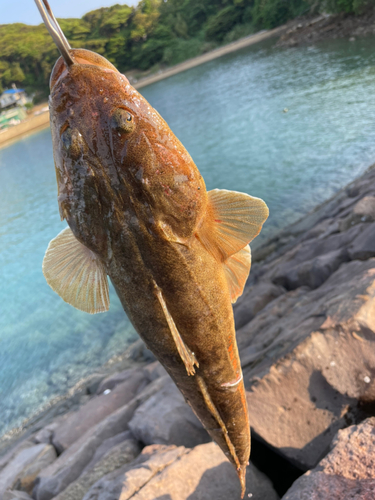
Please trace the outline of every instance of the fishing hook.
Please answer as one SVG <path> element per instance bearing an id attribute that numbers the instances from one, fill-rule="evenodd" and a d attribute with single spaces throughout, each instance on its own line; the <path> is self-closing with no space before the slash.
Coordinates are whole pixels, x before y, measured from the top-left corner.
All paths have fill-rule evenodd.
<path id="1" fill-rule="evenodd" d="M 47 0 L 35 0 L 35 2 L 44 22 L 47 29 L 52 37 L 60 52 L 64 60 L 68 67 L 69 67 L 75 63 L 71 56 L 69 50 L 70 52 L 71 47 L 60 27 L 55 17 Z"/>

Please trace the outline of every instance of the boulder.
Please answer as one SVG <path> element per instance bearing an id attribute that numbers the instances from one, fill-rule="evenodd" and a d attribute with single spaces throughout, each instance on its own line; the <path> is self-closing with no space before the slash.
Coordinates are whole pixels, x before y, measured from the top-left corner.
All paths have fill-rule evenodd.
<path id="1" fill-rule="evenodd" d="M 55 463 L 43 470 L 38 476 L 33 493 L 33 497 L 37 500 L 50 500 L 66 489 L 69 485 L 79 477 L 84 469 L 91 461 L 102 442 L 111 437 L 128 430 L 128 423 L 133 415 L 138 405 L 138 401 L 134 400 L 131 402 L 119 409 L 95 426 L 90 429 L 67 450 L 59 456 Z"/>
<path id="2" fill-rule="evenodd" d="M 375 418 L 371 418 L 356 426 L 352 426 L 339 431 L 331 446 L 332 450 L 319 464 L 316 468 L 308 472 L 296 481 L 281 500 L 373 500 L 375 496 Z"/>
<path id="3" fill-rule="evenodd" d="M 98 461 L 92 466 L 87 468 L 80 476 L 77 480 L 70 484 L 63 492 L 56 496 L 56 500 L 81 500 L 93 484 L 95 483 L 104 476 L 120 468 L 126 464 L 133 461 L 141 451 L 141 449 L 137 441 L 131 438 L 129 438 L 124 441 L 114 446 Z"/>
<path id="4" fill-rule="evenodd" d="M 364 262 L 356 261 L 344 264 L 322 285 L 314 291 L 300 289 L 284 294 L 271 303 L 238 333 L 250 419 L 253 431 L 286 458 L 304 470 L 314 467 L 325 454 L 329 444 L 337 430 L 362 419 L 371 413 L 371 406 L 375 399 L 375 291 L 375 258 Z"/>
<path id="5" fill-rule="evenodd" d="M 347 249 L 368 225 L 363 223 L 355 226 L 343 233 L 331 234 L 324 238 L 318 238 L 312 241 L 303 241 L 295 246 L 284 255 L 270 264 L 262 276 L 262 280 L 268 280 L 289 290 L 293 290 L 301 286 L 308 286 L 312 288 L 318 288 L 333 272 L 337 270 L 341 263 L 349 260 L 347 253 Z"/>
<path id="6" fill-rule="evenodd" d="M 157 445 L 146 447 L 136 461 L 121 470 L 107 476 L 93 486 L 89 492 L 85 495 L 84 500 L 111 500 L 115 498 L 122 500 L 212 500 L 223 500 L 240 499 L 240 485 L 236 472 L 218 446 L 212 442 L 192 449 L 180 447 Z M 274 490 L 270 481 L 250 463 L 246 473 L 247 487 L 245 498 L 251 498 L 255 500 L 278 500 L 278 496 Z"/>
<path id="7" fill-rule="evenodd" d="M 135 370 L 130 368 L 131 369 L 126 369 L 120 372 L 116 373 L 104 378 L 99 385 L 96 392 L 97 395 L 101 395 L 104 391 L 108 391 L 108 390 L 112 391 L 115 387 L 124 382 L 129 380 L 133 375 Z"/>
<path id="8" fill-rule="evenodd" d="M 186 450 L 182 447 L 159 445 L 154 445 L 144 448 L 140 456 L 132 463 L 123 467 L 122 468 L 107 475 L 95 483 L 84 497 L 83 500 L 111 500 L 118 499 L 125 500 L 130 498 L 156 475 L 184 454 Z"/>
<path id="9" fill-rule="evenodd" d="M 155 444 L 173 444 L 180 446 L 192 447 L 210 440 L 209 436 L 173 382 L 171 380 L 164 388 L 138 407 L 132 419 L 129 423 L 129 427 L 135 437 L 146 445 Z"/>
<path id="10" fill-rule="evenodd" d="M 124 431 L 114 436 L 104 440 L 97 449 L 91 461 L 87 465 L 83 471 L 84 473 L 90 470 L 112 449 L 123 442 L 133 438 L 133 434 L 129 431 Z"/>
<path id="11" fill-rule="evenodd" d="M 23 439 L 13 446 L 0 457 L 0 471 L 20 452 L 26 449 L 34 446 L 36 444 L 30 439 Z"/>
<path id="12" fill-rule="evenodd" d="M 39 444 L 24 449 L 17 454 L 2 470 L 0 473 L 0 499 L 6 490 L 16 488 L 31 493 L 35 479 L 40 471 L 42 470 L 52 463 L 56 458 L 56 451 L 50 444 Z"/>
<path id="13" fill-rule="evenodd" d="M 97 451 L 107 440 L 128 430 L 128 424 L 132 417 L 137 407 L 144 402 L 155 393 L 161 390 L 170 377 L 162 377 L 151 383 L 129 403 L 123 407 L 119 409 L 91 428 L 64 452 L 59 456 L 55 463 L 50 466 L 39 474 L 33 493 L 35 500 L 49 500 L 65 490 L 71 483 L 77 479 L 86 468 L 93 460 Z"/>
<path id="14" fill-rule="evenodd" d="M 285 289 L 270 282 L 259 282 L 254 286 L 247 290 L 245 292 L 238 300 L 234 306 L 234 315 L 236 328 L 239 329 L 253 319 L 257 313 L 261 311 L 265 306 L 276 298 L 285 293 Z"/>
<path id="15" fill-rule="evenodd" d="M 32 497 L 25 492 L 17 490 L 8 490 L 4 493 L 3 498 L 3 500 L 32 500 Z"/>
<path id="16" fill-rule="evenodd" d="M 144 369 L 144 373 L 145 371 L 146 375 L 150 381 L 153 381 L 160 377 L 163 377 L 167 375 L 166 371 L 159 361 L 153 361 L 155 362 L 148 364 Z"/>
<path id="17" fill-rule="evenodd" d="M 366 260 L 370 258 L 375 256 L 375 223 L 370 223 L 372 224 L 367 224 L 365 229 L 353 242 L 348 249 L 348 254 L 352 260 Z"/>
<path id="18" fill-rule="evenodd" d="M 61 453 L 74 443 L 86 432 L 108 416 L 131 401 L 137 393 L 141 384 L 148 380 L 142 370 L 129 370 L 126 375 L 122 383 L 112 385 L 113 389 L 109 393 L 103 394 L 93 398 L 76 412 L 70 414 L 63 424 L 54 431 L 52 442 L 56 449 Z"/>

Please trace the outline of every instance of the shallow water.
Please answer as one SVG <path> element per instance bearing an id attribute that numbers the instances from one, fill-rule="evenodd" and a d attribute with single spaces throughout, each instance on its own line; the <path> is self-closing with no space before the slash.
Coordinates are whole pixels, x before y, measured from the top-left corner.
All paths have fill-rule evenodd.
<path id="1" fill-rule="evenodd" d="M 271 214 L 263 232 L 264 238 L 297 219 L 361 173 L 375 160 L 375 69 L 374 38 L 355 41 L 332 41 L 310 48 L 283 49 L 273 50 L 269 42 L 231 54 L 142 89 L 145 96 L 163 116 L 194 158 L 210 189 L 217 187 L 247 192 L 266 200 Z M 115 354 L 120 353 L 135 335 L 112 289 L 110 313 L 90 316 L 71 308 L 49 289 L 42 275 L 41 264 L 48 242 L 66 225 L 59 221 L 50 134 L 48 130 L 18 142 L 0 152 L 0 434 L 19 424 L 53 397 L 62 393 Z"/>

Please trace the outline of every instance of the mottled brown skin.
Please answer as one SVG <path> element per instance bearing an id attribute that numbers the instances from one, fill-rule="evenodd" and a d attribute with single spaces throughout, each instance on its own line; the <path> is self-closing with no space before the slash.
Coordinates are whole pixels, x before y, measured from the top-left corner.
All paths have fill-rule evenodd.
<path id="1" fill-rule="evenodd" d="M 231 388 L 224 384 L 237 382 L 242 375 L 236 342 L 232 306 L 222 263 L 209 254 L 198 238 L 197 232 L 206 213 L 208 200 L 204 181 L 190 156 L 162 118 L 110 63 L 96 54 L 79 49 L 70 51 L 75 63 L 68 70 L 60 57 L 51 76 L 51 94 L 50 101 L 51 123 L 61 216 L 66 219 L 77 239 L 100 257 L 128 316 L 139 334 L 167 370 L 209 433 L 236 467 L 243 487 L 246 467 L 250 452 L 250 430 L 243 381 Z M 189 376 L 177 349 L 156 293 L 155 284 L 159 287 L 183 341 L 195 355 L 199 363 L 195 375 Z M 126 131 L 119 125 L 126 110 L 133 116 Z M 207 399 L 207 392 L 219 416 L 219 422 Z M 227 435 L 220 422 L 220 417 L 227 430 Z"/>

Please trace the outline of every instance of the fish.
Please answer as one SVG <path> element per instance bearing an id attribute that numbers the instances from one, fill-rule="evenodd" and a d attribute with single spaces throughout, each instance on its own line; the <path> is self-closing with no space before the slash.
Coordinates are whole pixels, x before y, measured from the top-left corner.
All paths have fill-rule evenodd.
<path id="1" fill-rule="evenodd" d="M 128 317 L 141 338 L 164 367 L 204 427 L 235 467 L 240 481 L 242 499 L 245 492 L 246 470 L 250 454 L 250 426 L 244 385 L 236 339 L 232 305 L 243 292 L 251 267 L 250 243 L 259 233 L 269 214 L 265 201 L 247 194 L 221 189 L 206 190 L 205 182 L 190 155 L 160 115 L 114 66 L 102 56 L 88 50 L 71 48 L 54 17 L 47 0 L 34 0 L 61 54 L 51 73 L 49 107 L 60 216 L 69 225 L 49 243 L 43 262 L 43 273 L 49 285 L 63 300 L 76 308 L 91 314 L 108 311 L 109 307 L 109 277 Z M 194 127 L 194 123 L 187 122 L 185 127 Z"/>

